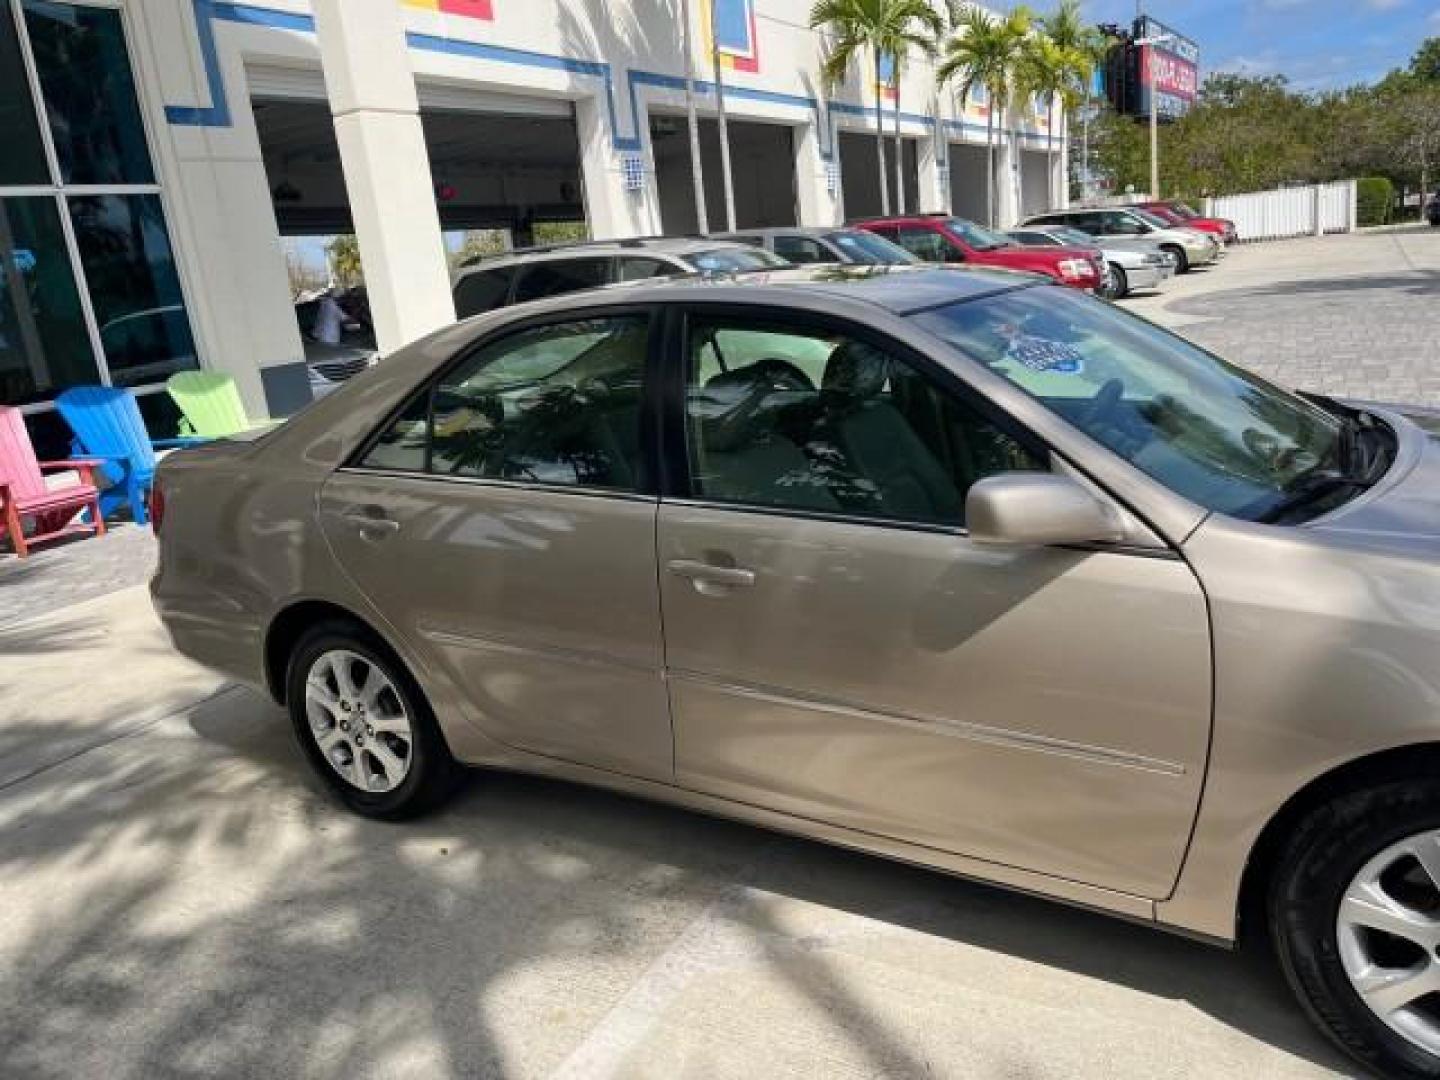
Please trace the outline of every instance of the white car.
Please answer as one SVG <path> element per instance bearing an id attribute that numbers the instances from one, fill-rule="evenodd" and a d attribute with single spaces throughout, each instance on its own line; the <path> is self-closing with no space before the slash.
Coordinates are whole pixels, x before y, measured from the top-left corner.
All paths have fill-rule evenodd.
<path id="1" fill-rule="evenodd" d="M 1087 234 L 1066 226 L 1033 226 L 1008 231 L 1007 235 L 1023 246 L 1070 246 L 1091 247 L 1098 251 L 1104 263 L 1104 279 L 1095 294 L 1111 300 L 1123 298 L 1136 289 L 1155 289 L 1175 274 L 1179 263 L 1176 256 L 1149 242 L 1108 239 L 1102 243 Z"/>

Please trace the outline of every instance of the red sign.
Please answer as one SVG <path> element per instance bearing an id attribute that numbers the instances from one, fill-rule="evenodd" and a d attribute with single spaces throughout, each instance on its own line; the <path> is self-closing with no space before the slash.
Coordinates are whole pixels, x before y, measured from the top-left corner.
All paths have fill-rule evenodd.
<path id="1" fill-rule="evenodd" d="M 1151 45 L 1142 48 L 1141 80 L 1143 85 L 1189 102 L 1195 100 L 1198 90 L 1198 73 L 1196 65 L 1171 53 L 1157 49 Z"/>

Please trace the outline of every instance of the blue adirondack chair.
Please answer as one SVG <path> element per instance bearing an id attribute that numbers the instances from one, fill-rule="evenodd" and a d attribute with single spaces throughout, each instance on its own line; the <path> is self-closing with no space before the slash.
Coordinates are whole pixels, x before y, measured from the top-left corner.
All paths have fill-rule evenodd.
<path id="1" fill-rule="evenodd" d="M 146 430 L 132 391 L 116 387 L 86 386 L 63 391 L 55 400 L 57 410 L 76 435 L 72 445 L 76 455 L 103 461 L 98 472 L 109 484 L 100 492 L 100 513 L 105 517 L 127 502 L 135 522 L 142 525 L 148 522 L 148 495 L 156 468 L 156 449 L 199 444 L 210 440 L 198 436 L 152 440 Z"/>

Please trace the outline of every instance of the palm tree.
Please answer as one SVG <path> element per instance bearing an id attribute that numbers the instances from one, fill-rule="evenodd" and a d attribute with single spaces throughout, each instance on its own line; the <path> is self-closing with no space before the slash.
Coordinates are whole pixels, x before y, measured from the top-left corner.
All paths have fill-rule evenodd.
<path id="1" fill-rule="evenodd" d="M 1034 19 L 1028 9 L 1020 6 L 1001 18 L 958 0 L 949 0 L 951 36 L 945 42 L 942 51 L 943 58 L 937 69 L 937 81 L 943 84 L 958 81 L 962 109 L 976 86 L 984 87 L 988 98 L 987 125 L 988 177 L 986 200 L 988 225 L 995 226 L 996 175 L 994 133 L 997 111 L 1003 116 Z"/>
<path id="2" fill-rule="evenodd" d="M 1094 71 L 1104 59 L 1109 44 L 1099 29 L 1084 22 L 1080 7 L 1080 0 L 1060 0 L 1057 10 L 1041 18 L 1041 29 L 1064 57 L 1069 70 L 1071 86 L 1066 98 L 1066 109 L 1062 111 L 1062 123 L 1068 137 L 1068 112 L 1079 100 L 1085 103 L 1085 115 L 1088 119 Z M 1088 168 L 1088 154 L 1084 165 Z"/>
<path id="3" fill-rule="evenodd" d="M 939 33 L 943 24 L 927 0 L 816 0 L 809 18 L 810 28 L 827 30 L 832 39 L 821 69 L 824 80 L 832 87 L 842 84 L 852 64 L 859 56 L 870 53 L 874 64 L 876 112 L 876 147 L 882 217 L 890 213 L 884 151 L 882 57 L 890 56 L 896 59 L 897 80 L 900 58 L 912 47 L 930 50 L 933 36 Z M 897 83 L 897 150 L 899 104 Z"/>
<path id="4" fill-rule="evenodd" d="M 1067 108 L 1075 97 L 1073 73 L 1075 61 L 1046 34 L 1040 33 L 1028 37 L 1017 68 L 1016 83 L 1021 100 L 1039 100 L 1047 103 L 1048 120 L 1047 127 L 1047 197 L 1049 206 L 1056 206 L 1054 179 L 1054 151 L 1057 104 L 1063 103 Z"/>

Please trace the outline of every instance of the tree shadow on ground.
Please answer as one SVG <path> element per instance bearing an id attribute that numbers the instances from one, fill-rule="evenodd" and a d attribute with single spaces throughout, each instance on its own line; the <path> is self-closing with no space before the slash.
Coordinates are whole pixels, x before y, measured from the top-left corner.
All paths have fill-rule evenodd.
<path id="1" fill-rule="evenodd" d="M 402 826 L 363 821 L 337 810 L 305 769 L 279 709 L 235 689 L 132 737 L 0 788 L 0 948 L 8 974 L 0 987 L 0 1076 L 159 1076 L 548 1075 L 688 923 L 708 917 L 751 943 L 751 961 L 772 967 L 793 993 L 816 1003 L 875 1076 L 929 1075 L 932 1066 L 834 970 L 827 941 L 799 935 L 776 922 L 767 899 L 797 900 L 858 917 L 898 949 L 980 949 L 1189 1004 L 1229 1026 L 1317 1065 L 1338 1064 L 1265 963 L 1106 918 L 874 858 L 581 787 L 515 776 L 476 773 L 444 812 Z M 955 1017 L 955 1038 L 965 1039 L 965 1017 Z"/>

